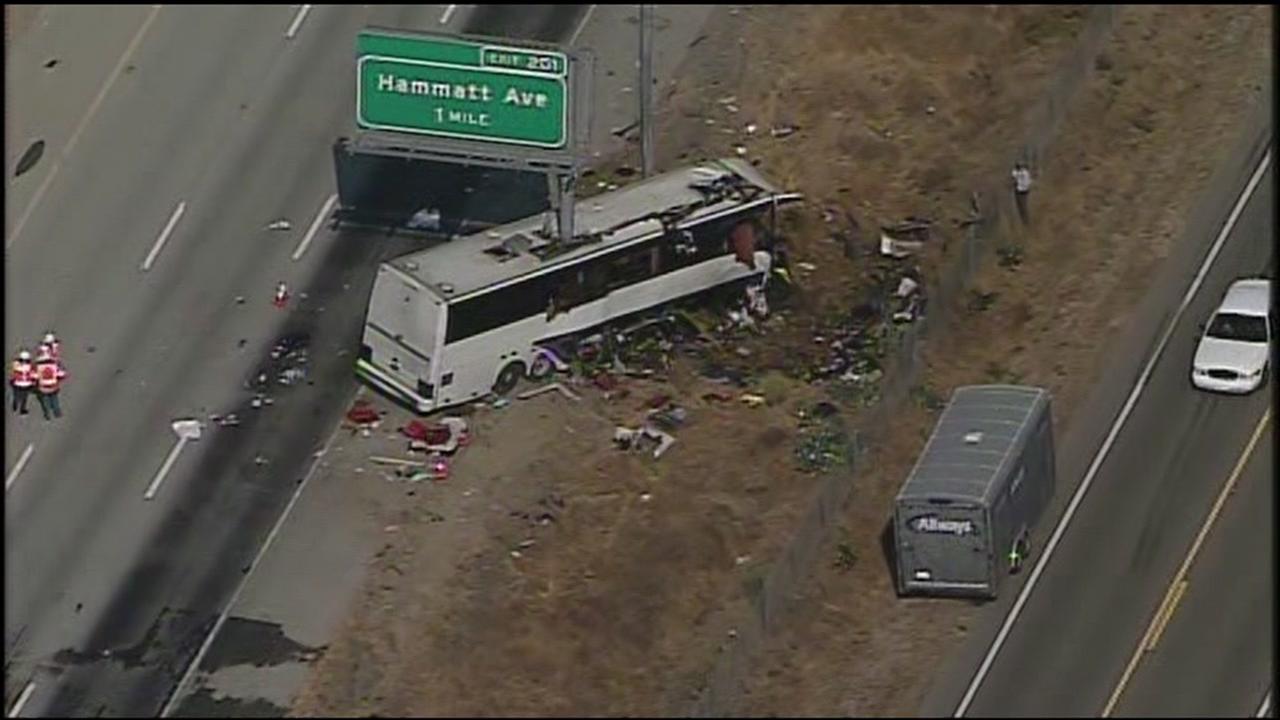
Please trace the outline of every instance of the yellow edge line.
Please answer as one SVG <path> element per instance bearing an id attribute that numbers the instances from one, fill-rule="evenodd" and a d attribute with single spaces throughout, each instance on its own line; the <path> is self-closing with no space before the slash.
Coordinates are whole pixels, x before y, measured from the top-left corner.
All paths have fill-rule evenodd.
<path id="1" fill-rule="evenodd" d="M 1184 579 L 1176 584 L 1176 588 L 1173 593 L 1169 598 L 1168 604 L 1162 608 L 1162 613 L 1158 616 L 1160 619 L 1155 628 L 1155 630 L 1144 649 L 1148 652 L 1153 651 L 1157 645 L 1165 629 L 1184 593 L 1189 583 Z"/>
<path id="2" fill-rule="evenodd" d="M 1268 408 L 1260 420 L 1228 479 L 1210 511 L 1183 563 L 1174 577 L 1156 614 L 1153 618 L 1102 712 L 1101 717 L 1109 717 L 1132 676 L 1144 653 L 1153 649 L 1170 618 L 1186 585 L 1185 576 L 1227 499 L 1233 490 L 1238 478 L 1270 419 L 1272 409 Z"/>

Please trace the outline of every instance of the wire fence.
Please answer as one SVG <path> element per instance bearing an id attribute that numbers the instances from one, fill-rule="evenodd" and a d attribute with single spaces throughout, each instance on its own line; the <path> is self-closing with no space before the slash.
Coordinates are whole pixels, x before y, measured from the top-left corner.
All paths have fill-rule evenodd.
<path id="1" fill-rule="evenodd" d="M 954 325 L 954 314 L 964 306 L 965 293 L 990 245 L 1007 237 L 1011 219 L 1017 216 L 1008 176 L 1004 173 L 985 182 L 977 192 L 981 219 L 968 226 L 960 251 L 943 269 L 930 293 L 929 312 L 902 332 L 898 348 L 887 363 L 877 403 L 860 417 L 852 441 L 849 467 L 826 475 L 820 480 L 809 509 L 780 556 L 772 563 L 758 593 L 749 599 L 752 612 L 734 627 L 736 635 L 716 660 L 691 707 L 679 709 L 675 714 L 694 717 L 723 717 L 732 714 L 752 662 L 812 568 L 831 527 L 837 523 L 856 478 L 860 450 L 865 442 L 878 442 L 921 372 L 920 344 L 926 337 L 938 338 Z M 1025 161 L 1033 171 L 1040 166 L 1064 120 L 1071 101 L 1091 71 L 1112 30 L 1119 7 L 1112 5 L 1092 6 L 1074 46 L 1049 79 L 1044 97 L 1029 111 L 1025 121 L 1026 139 L 1013 160 Z"/>

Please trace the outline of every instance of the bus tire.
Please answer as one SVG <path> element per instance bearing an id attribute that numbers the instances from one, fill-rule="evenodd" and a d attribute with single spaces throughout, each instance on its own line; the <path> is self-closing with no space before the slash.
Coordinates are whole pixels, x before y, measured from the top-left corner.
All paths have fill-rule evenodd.
<path id="1" fill-rule="evenodd" d="M 516 386 L 521 378 L 525 375 L 526 367 L 522 361 L 517 360 L 509 363 L 501 370 L 492 388 L 494 393 L 499 396 L 505 396 L 511 392 Z"/>
<path id="2" fill-rule="evenodd" d="M 540 380 L 549 376 L 554 369 L 554 365 L 545 353 L 538 353 L 531 365 L 528 372 L 531 379 Z"/>

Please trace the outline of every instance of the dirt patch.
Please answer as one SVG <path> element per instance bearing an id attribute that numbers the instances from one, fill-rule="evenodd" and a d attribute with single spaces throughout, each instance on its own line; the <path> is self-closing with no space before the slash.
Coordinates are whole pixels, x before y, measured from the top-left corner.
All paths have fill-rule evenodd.
<path id="1" fill-rule="evenodd" d="M 1073 415 L 1107 357 L 1107 350 L 1177 235 L 1198 193 L 1233 141 L 1250 100 L 1270 77 L 1270 8 L 1126 6 L 1104 54 L 1037 181 L 1021 264 L 1004 268 L 994 254 L 975 280 L 979 292 L 993 293 L 986 311 L 971 310 L 958 319 L 964 328 L 926 350 L 923 383 L 942 396 L 960 384 L 1005 380 L 1046 386 L 1053 392 L 1059 434 L 1069 431 Z M 822 562 L 787 631 L 771 640 L 768 660 L 757 668 L 743 712 L 752 715 L 908 715 L 913 713 L 946 649 L 963 635 L 976 612 L 968 603 L 897 599 L 879 545 L 894 495 L 922 446 L 936 417 L 916 406 L 897 417 L 893 441 L 868 463 L 845 520 L 846 532 L 828 545 L 826 558 L 837 559 L 839 542 L 848 542 L 856 550 L 858 562 L 847 572 Z"/>
<path id="2" fill-rule="evenodd" d="M 667 382 L 629 382 L 630 397 L 610 400 L 587 388 L 580 404 L 553 395 L 517 404 L 479 431 L 487 439 L 456 466 L 451 488 L 476 488 L 463 525 L 429 521 L 410 505 L 385 511 L 399 529 L 371 565 L 368 586 L 348 625 L 332 643 L 291 714 L 520 715 L 667 715 L 688 702 L 807 505 L 815 482 L 797 463 L 798 410 L 827 397 L 827 388 L 804 380 L 815 353 L 814 329 L 864 300 L 875 278 L 877 227 L 913 215 L 933 221 L 933 238 L 915 260 L 928 287 L 938 262 L 960 233 L 977 180 L 1000 172 L 1021 138 L 1024 115 L 1084 20 L 1080 7 L 786 7 L 718 8 L 665 101 L 658 166 L 739 153 L 810 200 L 785 226 L 799 291 L 762 336 L 744 337 L 721 350 L 749 375 L 749 388 L 769 402 L 749 408 L 736 388 L 708 383 L 693 359 L 681 360 Z M 754 713 L 903 713 L 936 650 L 937 630 L 964 622 L 955 604 L 895 601 L 879 545 L 888 502 L 933 421 L 922 402 L 897 417 L 893 442 L 870 452 L 855 490 L 840 571 L 823 568 L 794 632 L 777 640 L 773 662 L 758 679 Z M 1060 353 L 1024 339 L 1018 351 L 981 346 L 1014 323 L 1028 334 L 1060 333 L 1059 304 L 1038 299 L 1037 278 L 1094 313 L 1070 326 L 1083 333 L 1109 327 L 1118 280 L 1158 262 L 1162 249 L 1109 249 L 1115 267 L 1095 273 L 1095 250 L 1123 224 L 1099 212 L 1079 224 L 1080 204 L 1092 199 L 1073 165 L 1086 155 L 1063 150 L 1039 175 L 1025 257 L 1016 271 L 990 271 L 979 280 L 996 294 L 988 310 L 976 312 L 951 346 L 930 349 L 930 384 L 943 394 L 998 359 L 1029 382 L 1042 381 L 1045 357 L 1062 363 L 1050 386 L 1060 396 L 1059 417 L 1074 405 L 1066 379 L 1093 367 L 1095 346 L 1082 339 Z M 1201 152 L 1229 127 L 1231 99 L 1211 80 L 1179 97 L 1200 114 L 1189 125 L 1137 54 L 1143 42 L 1187 42 L 1177 29 L 1194 16 L 1208 38 L 1222 11 L 1205 9 L 1178 19 L 1156 7 L 1122 20 L 1124 34 L 1167 21 L 1153 38 L 1120 42 L 1108 60 L 1137 98 L 1118 92 L 1113 105 L 1142 102 L 1149 108 L 1125 153 L 1146 149 L 1161 170 L 1192 161 L 1168 149 L 1193 141 Z M 669 394 L 690 412 L 673 448 L 660 459 L 615 449 L 610 441 L 615 424 L 634 426 L 652 395 Z M 1113 135 L 1080 147 L 1095 158 L 1090 177 L 1106 178 L 1162 214 L 1195 191 L 1148 202 L 1147 192 L 1193 179 L 1184 169 L 1138 185 L 1111 166 Z M 1254 45 L 1255 21 L 1201 62 L 1205 72 L 1220 73 L 1217 59 Z M 1073 286 L 1050 250 L 1068 256 L 1081 275 Z M 1098 124 L 1078 114 L 1067 129 L 1074 137 Z M 860 407 L 852 398 L 834 397 L 847 418 Z M 1165 217 L 1129 211 L 1125 223 Z"/>

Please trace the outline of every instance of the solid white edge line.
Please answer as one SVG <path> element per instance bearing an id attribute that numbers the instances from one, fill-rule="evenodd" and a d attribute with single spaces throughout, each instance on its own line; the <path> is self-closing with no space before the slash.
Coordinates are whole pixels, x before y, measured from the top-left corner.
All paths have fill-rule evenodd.
<path id="1" fill-rule="evenodd" d="M 299 260 L 306 251 L 323 222 L 327 217 L 332 209 L 338 198 L 336 192 L 327 199 L 314 219 L 307 232 L 294 252 L 291 259 L 295 261 Z"/>
<path id="2" fill-rule="evenodd" d="M 340 414 L 339 421 L 307 473 L 299 484 L 292 497 L 243 576 L 238 586 L 175 687 L 160 713 L 159 718 L 168 717 L 182 698 L 182 692 L 190 682 L 217 635 L 256 569 L 275 539 L 320 464 L 328 454 L 330 448 L 341 430 L 345 415 Z M 342 407 L 350 406 L 350 398 Z M 358 387 L 353 397 L 361 392 Z"/>
<path id="3" fill-rule="evenodd" d="M 586 11 L 578 27 L 570 37 L 568 44 L 573 45 L 576 41 L 578 37 L 585 27 L 589 19 L 597 6 L 596 4 L 591 4 Z"/>
<path id="4" fill-rule="evenodd" d="M 7 714 L 8 718 L 20 717 L 21 712 L 35 690 L 36 686 L 35 681 L 29 681 L 12 707 Z"/>
<path id="5" fill-rule="evenodd" d="M 312 7 L 310 4 L 303 4 L 300 8 L 288 29 L 285 36 L 288 39 L 292 39 L 296 34 Z"/>
<path id="6" fill-rule="evenodd" d="M 5 484 L 5 491 L 7 492 L 15 481 L 29 460 L 34 450 L 34 443 L 29 443 L 8 475 Z"/>
<path id="7" fill-rule="evenodd" d="M 1180 319 L 1199 288 L 1270 162 L 1272 152 L 1268 149 L 1236 203 L 1210 251 L 1155 348 L 1079 486 L 1011 610 L 954 713 L 954 717 L 961 717 L 968 709 L 1047 563 L 1116 439 L 1122 426 L 1127 420 Z"/>
<path id="8" fill-rule="evenodd" d="M 439 19 L 439 23 L 442 25 L 448 24 L 451 17 L 457 8 L 457 4 L 449 4 Z"/>
<path id="9" fill-rule="evenodd" d="M 1264 697 L 1260 706 L 1255 714 L 1255 717 L 1260 718 L 1267 717 L 1271 708 L 1272 696 L 1273 690 L 1269 689 Z"/>
<path id="10" fill-rule="evenodd" d="M 6 239 L 6 250 L 12 243 L 16 239 L 39 203 L 61 164 L 69 155 L 73 147 L 111 88 L 152 23 L 162 6 L 153 4 L 152 10 L 129 44 L 83 118 L 59 154 L 59 158 L 55 163 L 16 224 L 13 231 Z"/>
<path id="11" fill-rule="evenodd" d="M 149 271 L 163 246 L 166 242 L 178 221 L 185 212 L 185 201 L 178 204 L 165 227 L 143 263 L 141 267 L 141 271 Z"/>
<path id="12" fill-rule="evenodd" d="M 188 441 L 188 437 L 180 437 L 171 450 L 162 466 L 155 476 L 145 492 L 143 499 L 148 501 L 153 499 L 162 483 Z"/>

